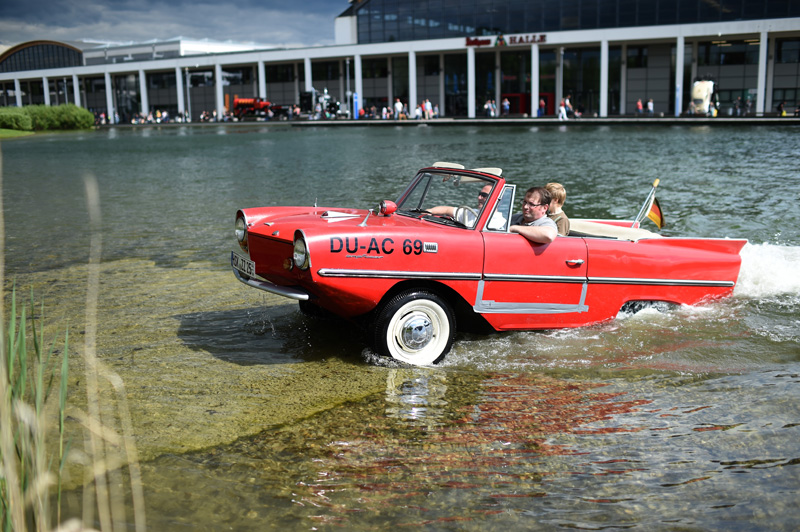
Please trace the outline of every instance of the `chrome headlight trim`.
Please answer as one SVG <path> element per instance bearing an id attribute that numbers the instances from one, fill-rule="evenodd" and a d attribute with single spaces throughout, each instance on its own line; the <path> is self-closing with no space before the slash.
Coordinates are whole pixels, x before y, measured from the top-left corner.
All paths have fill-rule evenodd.
<path id="1" fill-rule="evenodd" d="M 247 232 L 247 224 L 244 216 L 241 215 L 236 218 L 235 225 L 235 234 L 237 241 L 241 243 L 246 240 Z"/>
<path id="2" fill-rule="evenodd" d="M 295 233 L 293 249 L 293 255 L 292 257 L 294 266 L 295 266 L 301 270 L 307 270 L 310 266 L 310 259 L 307 246 L 304 235 L 299 231 Z"/>
<path id="3" fill-rule="evenodd" d="M 248 234 L 247 230 L 249 226 L 245 214 L 240 211 L 237 215 L 234 228 L 235 236 L 240 247 L 244 252 L 248 252 L 248 244 L 247 240 Z"/>

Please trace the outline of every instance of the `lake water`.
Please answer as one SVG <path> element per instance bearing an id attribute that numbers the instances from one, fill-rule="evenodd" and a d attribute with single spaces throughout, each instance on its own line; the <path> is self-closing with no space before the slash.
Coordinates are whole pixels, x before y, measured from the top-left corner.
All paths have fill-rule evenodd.
<path id="1" fill-rule="evenodd" d="M 800 291 L 800 208 L 798 202 L 800 131 L 797 127 L 587 126 L 304 128 L 223 125 L 106 130 L 30 137 L 2 142 L 7 289 L 13 284 L 43 301 L 47 334 L 69 329 L 73 380 L 69 400 L 82 408 L 82 363 L 90 240 L 85 181 L 97 180 L 102 220 L 95 240 L 103 246 L 99 280 L 97 354 L 124 381 L 142 466 L 147 525 L 154 530 L 206 529 L 381 530 L 394 526 L 431 530 L 587 529 L 686 530 L 797 530 L 800 526 Z M 740 280 L 731 298 L 704 306 L 644 311 L 587 329 L 483 335 L 461 333 L 441 368 L 407 368 L 371 355 L 358 331 L 345 323 L 309 320 L 291 302 L 243 287 L 228 270 L 236 208 L 267 205 L 375 206 L 381 199 L 395 199 L 418 168 L 443 160 L 475 167 L 498 166 L 521 188 L 556 180 L 567 187 L 566 213 L 575 218 L 632 218 L 656 178 L 661 179 L 658 196 L 666 218 L 665 236 L 747 237 Z M 64 515 L 86 515 L 80 489 L 66 496 Z"/>

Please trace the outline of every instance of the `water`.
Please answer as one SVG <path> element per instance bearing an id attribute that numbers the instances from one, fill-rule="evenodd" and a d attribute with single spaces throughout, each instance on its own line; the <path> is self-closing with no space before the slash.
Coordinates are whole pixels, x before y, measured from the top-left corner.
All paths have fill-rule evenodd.
<path id="1" fill-rule="evenodd" d="M 565 529 L 710 530 L 796 530 L 800 523 L 795 507 L 800 480 L 800 212 L 797 202 L 798 130 L 790 127 L 449 127 L 304 129 L 212 126 L 191 128 L 119 129 L 19 139 L 2 143 L 7 277 L 44 300 L 47 332 L 69 328 L 74 381 L 70 399 L 80 406 L 80 361 L 90 236 L 83 178 L 93 175 L 99 184 L 102 214 L 102 256 L 98 355 L 125 380 L 142 463 L 147 519 L 150 529 L 381 529 L 396 526 L 435 530 Z M 644 310 L 595 327 L 558 331 L 460 335 L 441 368 L 409 368 L 372 356 L 359 331 L 343 323 L 308 319 L 286 300 L 254 292 L 234 280 L 227 265 L 237 207 L 296 204 L 368 207 L 395 197 L 419 167 L 441 160 L 501 168 L 521 188 L 558 180 L 568 189 L 565 209 L 571 217 L 634 217 L 653 180 L 660 178 L 659 198 L 667 220 L 666 235 L 749 238 L 735 296 L 706 306 Z M 81 493 L 67 496 L 66 515 L 81 515 Z"/>

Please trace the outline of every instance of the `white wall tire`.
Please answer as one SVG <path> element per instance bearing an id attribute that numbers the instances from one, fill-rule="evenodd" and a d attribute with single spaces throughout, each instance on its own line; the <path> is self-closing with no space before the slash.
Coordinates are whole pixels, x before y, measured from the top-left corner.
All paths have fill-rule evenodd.
<path id="1" fill-rule="evenodd" d="M 435 294 L 426 291 L 410 290 L 399 294 L 391 299 L 379 312 L 374 324 L 374 344 L 378 353 L 412 365 L 425 366 L 439 362 L 450 349 L 454 339 L 456 326 L 453 311 L 445 301 Z"/>

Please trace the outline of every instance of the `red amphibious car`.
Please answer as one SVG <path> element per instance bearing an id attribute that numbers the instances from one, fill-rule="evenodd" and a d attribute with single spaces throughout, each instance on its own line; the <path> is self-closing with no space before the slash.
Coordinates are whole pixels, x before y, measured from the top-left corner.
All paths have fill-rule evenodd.
<path id="1" fill-rule="evenodd" d="M 413 365 L 429 365 L 440 361 L 452 346 L 457 326 L 476 331 L 481 325 L 497 331 L 545 329 L 585 326 L 614 318 L 628 304 L 663 302 L 691 305 L 732 294 L 740 270 L 740 251 L 746 240 L 665 237 L 638 227 L 638 222 L 571 220 L 570 236 L 559 236 L 551 244 L 537 244 L 507 230 L 515 205 L 516 186 L 505 181 L 499 168 L 466 169 L 454 163 L 438 163 L 419 171 L 396 202 L 383 201 L 377 210 L 312 207 L 269 207 L 242 209 L 236 213 L 235 232 L 242 253 L 232 251 L 231 264 L 237 279 L 250 286 L 299 301 L 304 312 L 324 311 L 365 324 L 376 352 Z M 454 206 L 454 216 L 432 214 L 436 206 Z M 489 185 L 488 199 L 478 197 Z"/>

